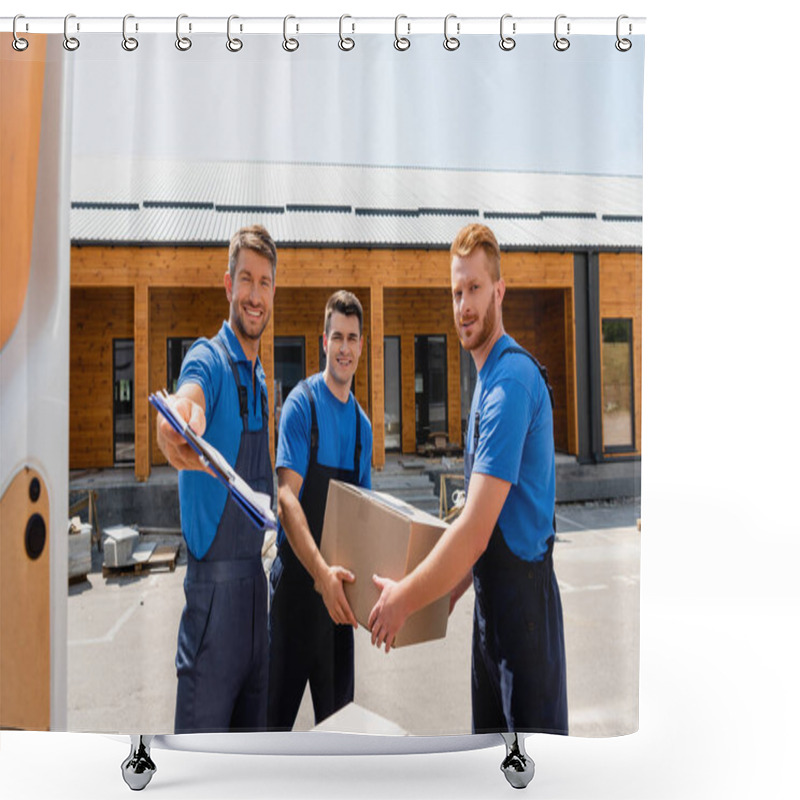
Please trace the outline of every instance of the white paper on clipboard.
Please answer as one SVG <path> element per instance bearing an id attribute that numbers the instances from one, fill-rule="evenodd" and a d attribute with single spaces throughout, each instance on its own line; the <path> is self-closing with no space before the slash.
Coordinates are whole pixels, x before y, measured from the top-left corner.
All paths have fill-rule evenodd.
<path id="1" fill-rule="evenodd" d="M 242 477 L 238 475 L 219 451 L 194 432 L 185 420 L 174 412 L 169 396 L 164 389 L 149 396 L 150 402 L 177 432 L 181 434 L 200 458 L 201 463 L 208 467 L 250 519 L 260 530 L 277 529 L 277 521 L 271 509 L 271 498 L 266 494 L 253 490 Z"/>

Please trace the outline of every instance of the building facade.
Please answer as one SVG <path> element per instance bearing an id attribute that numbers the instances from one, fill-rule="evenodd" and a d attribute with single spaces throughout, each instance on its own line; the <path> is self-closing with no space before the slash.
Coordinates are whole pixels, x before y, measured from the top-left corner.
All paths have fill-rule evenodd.
<path id="1" fill-rule="evenodd" d="M 356 293 L 364 308 L 364 349 L 355 381 L 355 395 L 372 420 L 374 433 L 373 464 L 380 469 L 388 452 L 423 453 L 433 441 L 460 448 L 475 374 L 470 358 L 461 350 L 453 325 L 448 248 L 458 229 L 477 220 L 493 227 L 502 248 L 505 329 L 547 367 L 555 398 L 554 428 L 556 449 L 586 463 L 641 457 L 641 180 L 637 178 L 465 172 L 314 165 L 193 165 L 149 162 L 124 182 L 108 181 L 115 173 L 78 160 L 73 171 L 70 344 L 70 469 L 133 464 L 138 478 L 145 481 L 154 465 L 165 463 L 155 443 L 155 416 L 146 398 L 150 391 L 174 387 L 183 354 L 197 336 L 212 336 L 229 313 L 223 285 L 229 235 L 244 224 L 263 223 L 278 241 L 278 274 L 273 316 L 262 340 L 261 360 L 272 390 L 272 420 L 277 424 L 282 400 L 299 380 L 323 367 L 322 337 L 324 304 L 332 292 L 343 287 Z"/>

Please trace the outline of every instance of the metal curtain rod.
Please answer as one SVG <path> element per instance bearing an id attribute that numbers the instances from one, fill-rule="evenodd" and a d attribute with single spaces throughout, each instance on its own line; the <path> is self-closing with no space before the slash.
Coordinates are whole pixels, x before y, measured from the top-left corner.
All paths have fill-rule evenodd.
<path id="1" fill-rule="evenodd" d="M 611 35 L 620 33 L 620 18 L 576 17 L 561 15 L 555 17 L 516 17 L 507 14 L 502 17 L 461 17 L 449 14 L 446 23 L 443 17 L 360 17 L 345 15 L 341 17 L 204 17 L 180 15 L 181 30 L 190 35 L 210 33 L 225 34 L 231 30 L 231 19 L 235 20 L 232 30 L 237 34 L 285 34 L 287 29 L 292 34 L 392 34 L 442 34 L 444 25 L 449 25 L 449 32 L 454 36 L 497 33 L 501 24 L 508 35 L 554 34 L 554 22 L 561 34 L 572 35 L 590 34 Z M 18 33 L 57 33 L 65 31 L 65 18 L 26 16 L 20 14 L 14 27 L 14 17 L 0 17 L 0 31 Z M 123 17 L 82 17 L 78 15 L 68 15 L 70 33 L 122 33 Z M 126 33 L 175 33 L 176 17 L 140 17 L 127 14 Z M 622 16 L 621 36 L 644 34 L 645 18 Z"/>

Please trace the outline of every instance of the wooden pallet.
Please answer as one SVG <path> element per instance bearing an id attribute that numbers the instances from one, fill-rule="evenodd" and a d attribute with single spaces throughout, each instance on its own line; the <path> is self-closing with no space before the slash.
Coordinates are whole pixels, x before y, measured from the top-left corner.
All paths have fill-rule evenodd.
<path id="1" fill-rule="evenodd" d="M 179 545 L 158 545 L 147 561 L 116 567 L 103 565 L 103 577 L 118 576 L 138 576 L 147 574 L 155 569 L 167 569 L 172 573 L 175 569 L 180 547 Z"/>

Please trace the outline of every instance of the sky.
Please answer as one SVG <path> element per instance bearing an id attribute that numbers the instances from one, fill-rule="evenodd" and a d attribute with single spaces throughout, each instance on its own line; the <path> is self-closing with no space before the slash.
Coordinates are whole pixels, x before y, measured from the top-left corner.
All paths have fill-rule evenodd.
<path id="1" fill-rule="evenodd" d="M 285 53 L 279 35 L 245 36 L 241 52 L 227 52 L 224 34 L 196 36 L 191 50 L 178 52 L 172 34 L 148 34 L 134 53 L 122 50 L 119 35 L 91 34 L 74 54 L 74 110 L 73 153 L 80 155 L 128 155 L 217 160 L 255 160 L 627 175 L 642 175 L 642 116 L 644 36 L 634 37 L 634 47 L 625 54 L 615 50 L 613 30 L 609 36 L 575 35 L 567 52 L 556 52 L 551 35 L 521 36 L 514 51 L 502 52 L 496 35 L 465 35 L 457 52 L 445 51 L 441 35 L 412 35 L 412 45 L 405 53 L 394 50 L 392 35 L 358 35 L 353 51 L 340 52 L 336 33 L 303 36 L 297 53 Z"/>

